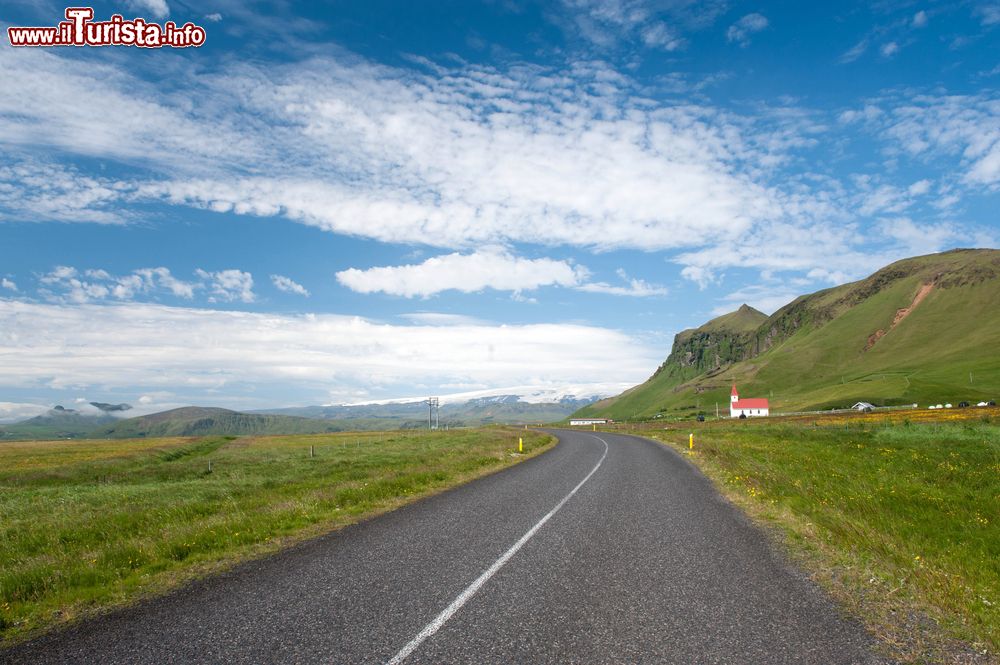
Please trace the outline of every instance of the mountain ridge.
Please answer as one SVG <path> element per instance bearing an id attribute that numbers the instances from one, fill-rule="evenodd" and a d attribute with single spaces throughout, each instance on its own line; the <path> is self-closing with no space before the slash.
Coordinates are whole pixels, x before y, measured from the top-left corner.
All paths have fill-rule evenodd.
<path id="1" fill-rule="evenodd" d="M 1000 390 L 1000 314 L 1000 251 L 991 249 L 959 249 L 897 261 L 860 280 L 800 296 L 782 307 L 751 331 L 711 333 L 721 327 L 712 323 L 734 316 L 739 310 L 677 335 L 670 356 L 645 383 L 578 411 L 576 416 L 601 416 L 625 419 L 673 412 L 678 415 L 712 411 L 715 404 L 727 405 L 730 383 L 739 383 L 742 394 L 772 397 L 772 409 L 801 410 L 851 405 L 854 400 L 887 405 L 920 402 L 994 399 Z"/>

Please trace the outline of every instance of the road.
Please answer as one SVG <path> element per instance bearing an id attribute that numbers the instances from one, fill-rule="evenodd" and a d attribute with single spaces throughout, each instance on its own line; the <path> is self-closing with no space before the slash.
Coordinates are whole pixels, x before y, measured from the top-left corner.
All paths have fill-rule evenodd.
<path id="1" fill-rule="evenodd" d="M 717 494 L 683 457 L 650 440 L 602 433 L 560 431 L 560 443 L 549 452 L 510 469 L 188 587 L 176 593 L 77 626 L 0 653 L 1 663 L 390 663 L 814 663 L 823 665 L 879 663 L 862 628 L 841 616 L 821 592 L 769 545 L 765 536 Z"/>

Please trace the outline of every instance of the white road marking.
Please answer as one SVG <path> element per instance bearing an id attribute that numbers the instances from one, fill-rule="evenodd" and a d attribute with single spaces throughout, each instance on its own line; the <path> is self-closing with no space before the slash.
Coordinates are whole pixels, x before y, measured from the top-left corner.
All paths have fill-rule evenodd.
<path id="1" fill-rule="evenodd" d="M 548 513 L 542 518 L 470 585 L 444 610 L 415 637 L 396 654 L 386 665 L 397 665 L 401 663 L 428 638 L 434 634 L 463 606 L 477 593 L 479 589 L 523 547 L 543 525 L 561 509 L 594 474 L 602 464 L 608 453 L 608 443 L 599 437 L 590 434 L 602 442 L 605 447 L 603 454 L 593 469 Z"/>

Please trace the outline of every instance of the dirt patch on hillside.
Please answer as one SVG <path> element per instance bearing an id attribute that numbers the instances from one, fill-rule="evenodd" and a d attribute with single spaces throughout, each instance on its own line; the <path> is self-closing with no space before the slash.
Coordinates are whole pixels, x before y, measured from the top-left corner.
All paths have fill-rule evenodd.
<path id="1" fill-rule="evenodd" d="M 878 329 L 869 337 L 865 347 L 865 351 L 869 350 L 883 337 L 911 314 L 916 307 L 925 299 L 934 288 L 934 283 L 926 283 L 921 286 L 910 305 L 905 308 L 898 309 L 888 330 Z"/>

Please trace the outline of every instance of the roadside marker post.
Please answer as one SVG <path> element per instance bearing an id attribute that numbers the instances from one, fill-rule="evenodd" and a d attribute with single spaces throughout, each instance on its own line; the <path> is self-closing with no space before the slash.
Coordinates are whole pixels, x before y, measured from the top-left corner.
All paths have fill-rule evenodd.
<path id="1" fill-rule="evenodd" d="M 523 438 L 519 437 L 519 453 L 523 453 Z"/>
<path id="2" fill-rule="evenodd" d="M 689 439 L 689 449 L 693 449 L 694 434 L 690 432 Z"/>

